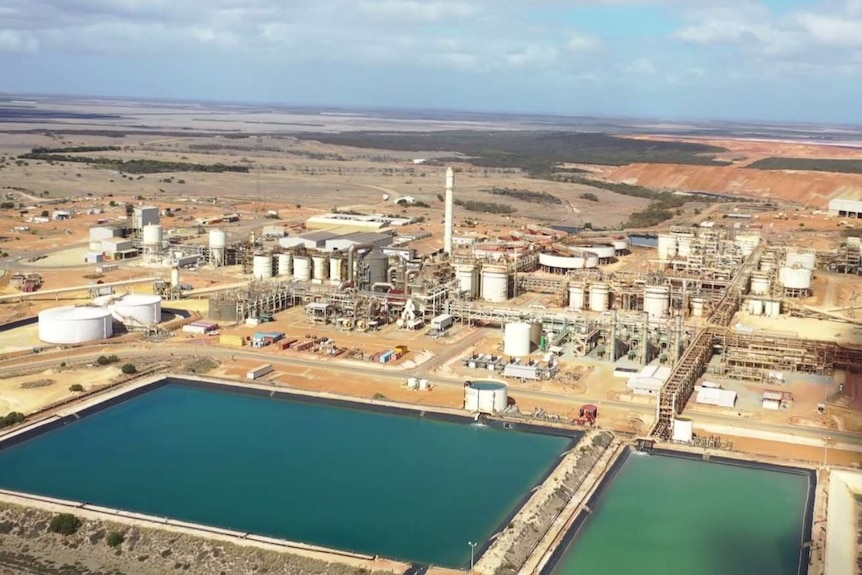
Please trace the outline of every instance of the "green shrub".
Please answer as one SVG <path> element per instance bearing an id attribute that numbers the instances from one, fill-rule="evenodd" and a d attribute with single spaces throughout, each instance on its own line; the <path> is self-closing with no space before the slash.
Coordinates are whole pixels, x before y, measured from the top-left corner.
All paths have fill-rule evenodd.
<path id="1" fill-rule="evenodd" d="M 125 541 L 125 537 L 123 533 L 116 531 L 112 531 L 108 536 L 106 541 L 109 547 L 117 547 L 121 545 Z"/>
<path id="2" fill-rule="evenodd" d="M 74 384 L 69 387 L 69 391 L 74 392 L 83 392 L 84 390 L 83 386 L 80 384 Z"/>
<path id="3" fill-rule="evenodd" d="M 63 535 L 71 535 L 77 532 L 81 525 L 81 520 L 72 514 L 62 513 L 52 519 L 49 525 L 49 531 Z"/>
<path id="4" fill-rule="evenodd" d="M 0 428 L 4 428 L 13 425 L 23 422 L 25 418 L 24 414 L 20 412 L 13 412 L 8 413 L 5 417 L 0 417 Z"/>
<path id="5" fill-rule="evenodd" d="M 122 366 L 121 370 L 123 374 L 135 374 L 137 371 L 136 367 L 132 364 L 126 364 Z"/>

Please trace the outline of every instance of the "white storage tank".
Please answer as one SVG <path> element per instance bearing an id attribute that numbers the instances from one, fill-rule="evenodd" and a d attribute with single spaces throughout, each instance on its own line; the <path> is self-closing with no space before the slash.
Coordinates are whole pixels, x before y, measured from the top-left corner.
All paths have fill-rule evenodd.
<path id="1" fill-rule="evenodd" d="M 277 264 L 278 276 L 283 277 L 290 276 L 292 272 L 292 254 L 288 253 L 282 253 L 277 255 Z"/>
<path id="2" fill-rule="evenodd" d="M 590 286 L 589 298 L 590 308 L 593 311 L 598 311 L 600 312 L 607 311 L 609 307 L 609 299 L 610 289 L 607 283 L 597 283 Z"/>
<path id="3" fill-rule="evenodd" d="M 470 297 L 476 299 L 478 289 L 477 278 L 477 270 L 475 265 L 470 264 L 455 265 L 455 278 L 458 285 L 458 289 L 462 292 L 467 292 Z"/>
<path id="4" fill-rule="evenodd" d="M 482 297 L 485 301 L 492 302 L 504 302 L 508 300 L 508 269 L 504 266 L 497 266 L 489 265 L 482 268 Z"/>
<path id="5" fill-rule="evenodd" d="M 585 305 L 586 287 L 582 284 L 570 284 L 568 291 L 569 303 L 569 309 L 578 310 L 583 310 Z"/>
<path id="6" fill-rule="evenodd" d="M 694 238 L 692 235 L 689 234 L 677 235 L 677 255 L 684 257 L 688 257 L 692 255 L 692 246 Z"/>
<path id="7" fill-rule="evenodd" d="M 670 290 L 669 286 L 646 286 L 644 292 L 644 311 L 648 314 L 650 318 L 661 318 L 667 315 L 669 308 Z"/>
<path id="8" fill-rule="evenodd" d="M 600 260 L 605 260 L 613 258 L 616 254 L 616 251 L 613 245 L 600 244 L 600 245 L 591 246 L 585 249 L 585 251 L 595 254 Z"/>
<path id="9" fill-rule="evenodd" d="M 329 277 L 332 281 L 341 282 L 344 278 L 344 274 L 343 270 L 344 266 L 344 260 L 339 257 L 331 257 L 329 261 Z"/>
<path id="10" fill-rule="evenodd" d="M 772 272 L 776 267 L 776 263 L 774 257 L 766 257 L 762 258 L 759 265 L 760 271 L 767 273 Z"/>
<path id="11" fill-rule="evenodd" d="M 157 224 L 152 224 L 144 226 L 143 231 L 142 242 L 144 246 L 159 247 L 162 242 L 162 226 Z"/>
<path id="12" fill-rule="evenodd" d="M 314 255 L 316 256 L 312 256 L 312 265 L 313 267 L 312 278 L 321 280 L 328 279 L 328 273 L 329 271 L 326 256 Z"/>
<path id="13" fill-rule="evenodd" d="M 467 411 L 486 413 L 498 413 L 504 411 L 508 405 L 508 387 L 505 383 L 494 381 L 476 381 L 465 383 L 465 391 L 464 406 Z"/>
<path id="14" fill-rule="evenodd" d="M 39 339 L 44 342 L 56 344 L 77 344 L 106 339 L 113 335 L 113 320 L 111 311 L 103 307 L 87 306 L 63 306 L 44 310 L 38 314 L 38 325 Z"/>
<path id="15" fill-rule="evenodd" d="M 764 311 L 764 301 L 762 300 L 754 299 L 749 301 L 749 313 L 756 316 L 763 315 Z"/>
<path id="16" fill-rule="evenodd" d="M 769 293 L 770 287 L 770 280 L 768 275 L 764 273 L 753 273 L 751 277 L 751 283 L 750 290 L 753 295 L 764 295 Z"/>
<path id="17" fill-rule="evenodd" d="M 612 241 L 613 246 L 618 255 L 628 250 L 630 246 L 628 238 L 619 238 Z"/>
<path id="18" fill-rule="evenodd" d="M 701 317 L 704 315 L 705 307 L 705 300 L 701 297 L 694 297 L 691 301 L 691 315 L 694 317 Z"/>
<path id="19" fill-rule="evenodd" d="M 211 229 L 208 236 L 209 244 L 209 248 L 218 248 L 225 249 L 227 241 L 227 236 L 225 231 L 217 229 Z"/>
<path id="20" fill-rule="evenodd" d="M 785 260 L 785 267 L 791 268 L 798 267 L 813 271 L 816 267 L 816 256 L 814 253 L 798 252 L 787 252 Z"/>
<path id="21" fill-rule="evenodd" d="M 310 259 L 306 256 L 295 256 L 293 259 L 293 278 L 300 281 L 307 281 L 311 279 L 311 264 Z"/>
<path id="22" fill-rule="evenodd" d="M 253 268 L 252 275 L 254 279 L 263 280 L 272 278 L 272 267 L 273 260 L 270 255 L 255 255 L 253 258 Z"/>
<path id="23" fill-rule="evenodd" d="M 780 315 L 781 309 L 781 301 L 768 301 L 764 303 L 764 312 L 766 316 L 772 317 L 776 317 Z"/>
<path id="24" fill-rule="evenodd" d="M 161 297 L 157 295 L 145 294 L 127 294 L 119 296 L 115 295 L 101 296 L 93 300 L 93 304 L 108 308 L 112 313 L 114 319 L 130 327 L 158 324 L 161 320 Z"/>
<path id="25" fill-rule="evenodd" d="M 659 234 L 657 240 L 657 247 L 659 260 L 669 260 L 676 256 L 677 252 L 677 241 L 676 237 L 668 234 Z"/>
<path id="26" fill-rule="evenodd" d="M 180 286 L 180 271 L 178 266 L 176 266 L 171 268 L 171 287 L 178 289 Z"/>
<path id="27" fill-rule="evenodd" d="M 779 279 L 783 287 L 787 289 L 807 290 L 811 288 L 812 276 L 811 270 L 804 268 L 790 268 L 784 267 L 779 270 Z"/>
<path id="28" fill-rule="evenodd" d="M 504 334 L 504 354 L 516 357 L 522 357 L 530 355 L 531 351 L 531 342 L 532 328 L 531 324 L 522 322 L 511 323 L 506 324 Z"/>
<path id="29" fill-rule="evenodd" d="M 599 257 L 597 254 L 590 252 L 584 252 L 585 260 L 585 268 L 597 268 L 599 265 Z"/>

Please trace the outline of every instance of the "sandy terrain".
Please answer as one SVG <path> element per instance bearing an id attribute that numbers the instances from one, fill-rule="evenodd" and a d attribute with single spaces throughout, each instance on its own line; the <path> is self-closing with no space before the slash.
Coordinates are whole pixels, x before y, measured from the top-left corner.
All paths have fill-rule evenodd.
<path id="1" fill-rule="evenodd" d="M 5 414 L 11 411 L 17 411 L 27 414 L 59 401 L 77 395 L 68 388 L 74 384 L 80 384 L 87 390 L 109 383 L 120 374 L 120 369 L 115 366 L 67 369 L 60 368 L 47 370 L 22 376 L 4 378 L 0 379 L 0 413 Z M 47 383 L 54 382 L 44 386 L 27 388 L 27 383 Z"/>

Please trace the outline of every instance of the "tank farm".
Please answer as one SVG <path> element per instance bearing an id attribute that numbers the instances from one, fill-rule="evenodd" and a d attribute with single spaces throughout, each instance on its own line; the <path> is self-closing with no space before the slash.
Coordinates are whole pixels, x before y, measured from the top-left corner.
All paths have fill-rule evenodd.
<path id="1" fill-rule="evenodd" d="M 246 378 L 168 373 L 145 374 L 70 401 L 0 432 L 0 499 L 6 502 L 253 545 L 396 573 L 447 573 L 465 571 L 488 574 L 753 573 L 764 575 L 823 573 L 823 556 L 813 556 L 828 536 L 814 521 L 826 515 L 827 502 L 819 466 L 740 455 L 718 435 L 697 433 L 698 413 L 689 411 L 697 393 L 721 403 L 728 390 L 706 384 L 704 378 L 762 383 L 780 373 L 823 378 L 862 365 L 862 349 L 836 342 L 737 328 L 738 317 L 825 319 L 799 302 L 810 295 L 818 272 L 859 273 L 850 245 L 829 253 L 768 243 L 758 232 L 721 228 L 669 228 L 652 234 L 582 231 L 570 234 L 534 226 L 506 238 L 465 239 L 454 232 L 454 173 L 447 171 L 443 249 L 425 255 L 381 230 L 400 224 L 377 215 L 328 214 L 317 219 L 351 220 L 375 230 L 340 234 L 316 229 L 287 237 L 268 226 L 239 239 L 216 227 L 231 214 L 206 223 L 202 241 L 167 241 L 157 208 L 136 207 L 124 229 L 92 228 L 89 240 L 94 259 L 144 261 L 153 272 L 146 278 L 87 286 L 88 303 L 47 308 L 37 314 L 39 340 L 49 346 L 88 346 L 136 335 L 169 353 L 171 334 L 208 342 L 254 360 Z M 414 366 L 404 369 L 403 388 L 420 393 L 448 385 L 464 391 L 461 408 L 404 403 L 383 397 L 361 398 L 275 385 L 272 376 L 289 364 L 271 353 L 325 349 L 325 338 L 293 339 L 277 331 L 241 332 L 295 311 L 305 326 L 333 334 L 391 332 L 432 342 L 467 329 L 493 330 L 500 345 L 492 351 L 460 347 L 447 364 L 460 370 L 456 376 Z M 584 401 L 570 419 L 533 417 L 519 411 L 518 399 L 530 382 L 557 382 L 564 361 L 586 360 L 628 377 L 628 388 L 650 399 L 641 430 L 616 432 L 602 425 L 603 401 Z M 190 290 L 180 280 L 187 267 L 236 269 L 242 280 Z M 392 363 L 405 353 L 406 345 L 372 356 L 384 377 L 401 377 Z M 649 264 L 642 272 L 616 266 L 635 252 Z M 181 302 L 205 299 L 204 311 L 182 312 Z"/>

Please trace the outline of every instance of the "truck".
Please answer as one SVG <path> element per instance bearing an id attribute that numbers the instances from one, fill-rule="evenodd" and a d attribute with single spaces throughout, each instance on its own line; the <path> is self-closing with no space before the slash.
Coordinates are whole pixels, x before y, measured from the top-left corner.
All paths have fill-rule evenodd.
<path id="1" fill-rule="evenodd" d="M 273 368 L 272 364 L 264 364 L 249 370 L 246 375 L 247 379 L 251 380 L 255 380 L 259 378 L 272 372 Z"/>
<path id="2" fill-rule="evenodd" d="M 444 331 L 450 327 L 454 324 L 454 317 L 449 314 L 442 314 L 435 317 L 431 320 L 431 326 L 432 330 L 437 331 Z"/>

